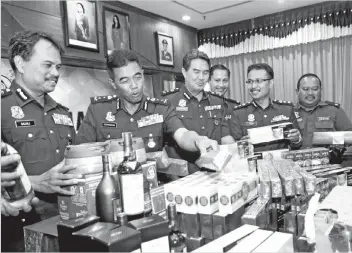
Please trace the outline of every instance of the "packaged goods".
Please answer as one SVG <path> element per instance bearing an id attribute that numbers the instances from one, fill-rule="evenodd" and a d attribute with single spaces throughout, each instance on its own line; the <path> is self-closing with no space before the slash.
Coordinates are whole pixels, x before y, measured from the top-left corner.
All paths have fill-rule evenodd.
<path id="1" fill-rule="evenodd" d="M 222 171 L 230 160 L 232 156 L 231 153 L 219 150 L 215 151 L 212 150 L 212 151 L 202 154 L 199 159 L 194 163 L 201 168 L 205 168 L 214 171 Z"/>
<path id="2" fill-rule="evenodd" d="M 218 189 L 219 199 L 219 212 L 223 214 L 231 214 L 244 205 L 243 194 L 243 184 L 240 180 L 240 182 L 226 182 L 220 185 Z"/>
<path id="3" fill-rule="evenodd" d="M 227 252 L 251 252 L 261 244 L 269 237 L 271 236 L 273 232 L 271 231 L 269 231 L 258 229 L 251 234 L 246 237 L 242 240 L 234 247 Z"/>
<path id="4" fill-rule="evenodd" d="M 213 238 L 215 239 L 220 237 L 227 233 L 236 229 L 241 226 L 241 218 L 243 215 L 245 211 L 243 206 L 230 214 L 226 214 L 218 212 L 213 214 Z"/>
<path id="5" fill-rule="evenodd" d="M 268 228 L 267 227 L 270 222 L 269 215 L 269 213 L 271 202 L 269 199 L 262 199 L 258 198 L 247 210 L 242 217 L 242 223 L 245 224 L 254 225 L 264 229 L 264 228 Z"/>
<path id="6" fill-rule="evenodd" d="M 336 131 L 332 132 L 314 132 L 313 135 L 313 144 L 316 145 L 337 145 L 352 144 L 352 131 Z"/>
<path id="7" fill-rule="evenodd" d="M 267 167 L 271 165 L 270 164 L 268 161 L 264 160 L 258 160 L 258 172 L 260 180 L 260 184 L 259 193 L 260 197 L 266 199 L 270 199 L 272 195 L 271 183 L 270 179 L 270 175 Z"/>
<path id="8" fill-rule="evenodd" d="M 285 123 L 267 126 L 248 129 L 248 134 L 253 144 L 256 144 L 270 142 L 284 139 L 287 135 L 287 131 L 293 127 L 292 123 L 287 122 L 289 123 Z"/>
<path id="9" fill-rule="evenodd" d="M 157 165 L 157 169 L 160 170 L 164 170 L 168 168 L 170 164 L 168 155 L 167 154 L 165 149 L 161 150 L 163 151 L 159 151 L 146 153 L 147 159 L 148 160 L 155 160 Z"/>
<path id="10" fill-rule="evenodd" d="M 281 198 L 282 194 L 283 194 L 282 191 L 281 181 L 278 173 L 274 167 L 273 165 L 267 167 L 268 169 L 271 183 L 272 197 L 273 198 Z"/>
<path id="11" fill-rule="evenodd" d="M 186 241 L 187 252 L 189 252 L 193 251 L 197 249 L 205 244 L 205 239 L 201 237 L 196 238 L 192 237 L 188 237 L 187 236 Z"/>
<path id="12" fill-rule="evenodd" d="M 283 192 L 286 197 L 295 195 L 294 182 L 293 176 L 291 175 L 290 170 L 287 170 L 286 165 L 287 167 L 287 163 L 281 163 L 277 161 L 274 161 L 275 169 L 277 170 L 281 180 L 283 187 L 284 191 Z"/>
<path id="13" fill-rule="evenodd" d="M 294 252 L 293 245 L 293 235 L 291 234 L 284 233 L 278 232 L 274 232 L 271 236 L 260 245 L 253 251 L 252 250 L 253 253 L 266 252 L 286 252 L 284 253 Z"/>
<path id="14" fill-rule="evenodd" d="M 158 170 L 158 173 L 162 173 L 166 174 L 179 176 L 182 177 L 189 175 L 188 166 L 188 162 L 184 160 L 180 159 L 168 158 L 168 162 L 169 164 L 167 168 L 162 170 Z"/>

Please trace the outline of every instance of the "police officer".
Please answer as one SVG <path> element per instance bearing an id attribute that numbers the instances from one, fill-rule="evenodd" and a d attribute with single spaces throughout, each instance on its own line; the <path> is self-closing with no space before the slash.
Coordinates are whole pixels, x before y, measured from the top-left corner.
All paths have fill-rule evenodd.
<path id="1" fill-rule="evenodd" d="M 328 101 L 321 101 L 321 94 L 322 86 L 320 78 L 311 72 L 300 77 L 297 83 L 297 90 L 298 102 L 294 107 L 297 120 L 303 136 L 303 143 L 302 147 L 305 148 L 312 147 L 313 133 L 315 132 L 330 131 L 352 131 L 352 124 L 344 111 L 339 104 Z"/>
<path id="2" fill-rule="evenodd" d="M 182 72 L 185 79 L 185 85 L 181 88 L 162 92 L 162 96 L 168 99 L 176 108 L 177 117 L 182 121 L 186 128 L 194 131 L 201 135 L 204 135 L 215 140 L 219 143 L 233 143 L 234 141 L 230 134 L 226 118 L 226 109 L 224 108 L 223 97 L 217 94 L 207 93 L 203 90 L 206 83 L 209 79 L 210 58 L 203 52 L 193 49 L 184 56 Z M 194 163 L 199 157 L 199 153 L 195 152 L 187 152 L 171 140 L 167 140 L 167 145 L 166 149 L 168 153 L 169 157 L 183 159 L 189 161 L 188 168 L 191 173 L 199 169 Z"/>
<path id="3" fill-rule="evenodd" d="M 161 59 L 165 61 L 172 61 L 172 57 L 170 53 L 167 50 L 168 44 L 167 40 L 163 39 L 162 41 L 163 49 L 161 52 Z"/>
<path id="4" fill-rule="evenodd" d="M 75 168 L 74 166 L 64 166 L 63 159 L 66 146 L 74 136 L 75 132 L 69 114 L 68 109 L 55 101 L 47 94 L 55 89 L 59 76 L 59 70 L 61 63 L 62 48 L 52 38 L 45 34 L 40 32 L 25 31 L 16 34 L 10 41 L 9 48 L 9 61 L 15 73 L 15 77 L 9 89 L 2 90 L 1 109 L 1 128 L 2 140 L 16 149 L 21 157 L 24 166 L 36 195 L 41 200 L 30 213 L 22 213 L 16 217 L 7 217 L 1 220 L 2 230 L 7 232 L 2 234 L 2 241 L 7 243 L 2 245 L 2 251 L 24 251 L 23 234 L 23 225 L 28 225 L 41 219 L 45 219 L 58 214 L 56 193 L 71 194 L 71 191 L 64 190 L 61 186 L 76 184 L 76 179 L 81 175 L 65 174 L 66 172 Z"/>
<path id="5" fill-rule="evenodd" d="M 254 145 L 255 151 L 263 151 L 287 148 L 289 145 L 292 148 L 299 148 L 302 144 L 302 140 L 301 135 L 298 129 L 298 125 L 293 110 L 293 105 L 291 102 L 278 100 L 272 100 L 270 97 L 270 89 L 272 88 L 274 75 L 273 69 L 268 65 L 264 63 L 260 63 L 248 66 L 247 75 L 248 80 L 246 82 L 249 93 L 253 99 L 252 101 L 236 107 L 235 106 L 233 118 L 230 125 L 234 134 L 235 140 L 239 140 L 248 134 L 247 129 L 288 122 L 293 122 L 293 129 L 290 129 L 286 139 L 273 142 Z"/>
<path id="6" fill-rule="evenodd" d="M 107 66 L 111 84 L 116 88 L 119 95 L 114 95 L 99 97 L 93 97 L 87 111 L 86 115 L 78 132 L 76 142 L 79 143 L 100 141 L 121 138 L 123 132 L 132 132 L 133 136 L 138 137 L 142 137 L 145 142 L 146 151 L 160 151 L 162 147 L 164 133 L 172 137 L 179 145 L 188 150 L 205 152 L 208 147 L 217 149 L 217 143 L 204 136 L 199 136 L 196 132 L 186 130 L 182 123 L 177 117 L 174 108 L 167 99 L 159 99 L 146 97 L 143 93 L 145 84 L 143 71 L 139 63 L 139 58 L 133 51 L 127 50 L 114 50 L 107 58 Z"/>
<path id="7" fill-rule="evenodd" d="M 224 106 L 225 106 L 227 110 L 226 114 L 229 120 L 231 117 L 234 107 L 240 105 L 241 103 L 236 100 L 235 100 L 225 97 L 225 95 L 228 90 L 230 74 L 230 70 L 228 68 L 221 64 L 216 64 L 218 65 L 213 65 L 210 69 L 210 76 L 209 83 L 212 94 L 216 93 L 223 97 Z M 231 135 L 233 135 L 232 132 Z"/>

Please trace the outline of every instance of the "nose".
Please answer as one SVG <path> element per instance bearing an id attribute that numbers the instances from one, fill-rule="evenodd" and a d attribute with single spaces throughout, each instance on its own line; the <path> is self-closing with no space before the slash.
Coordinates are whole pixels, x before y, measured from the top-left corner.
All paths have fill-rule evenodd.
<path id="1" fill-rule="evenodd" d="M 309 95 L 313 95 L 314 93 L 312 89 L 308 89 L 308 93 Z"/>
<path id="2" fill-rule="evenodd" d="M 132 77 L 130 80 L 130 85 L 131 89 L 136 89 L 138 86 L 136 81 L 135 83 L 135 81 Z"/>
<path id="3" fill-rule="evenodd" d="M 56 66 L 53 66 L 51 70 L 51 74 L 56 77 L 58 77 L 60 74 Z"/>
<path id="4" fill-rule="evenodd" d="M 200 73 L 198 77 L 200 80 L 204 80 L 205 79 L 205 75 L 202 73 Z"/>

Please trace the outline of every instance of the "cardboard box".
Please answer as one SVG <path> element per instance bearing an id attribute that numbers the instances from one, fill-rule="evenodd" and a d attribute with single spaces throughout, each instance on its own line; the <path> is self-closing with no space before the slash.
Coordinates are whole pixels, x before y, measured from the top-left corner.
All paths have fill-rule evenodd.
<path id="1" fill-rule="evenodd" d="M 83 229 L 73 233 L 75 239 L 77 244 L 81 245 L 81 252 L 129 252 L 134 251 L 140 249 L 141 245 L 141 236 L 140 232 L 133 229 L 129 227 L 116 225 L 116 224 L 102 222 L 98 222 L 94 224 Z"/>
<path id="2" fill-rule="evenodd" d="M 187 252 L 189 252 L 193 251 L 197 249 L 205 244 L 205 239 L 201 237 L 196 238 L 190 237 L 186 237 L 186 244 Z"/>
<path id="3" fill-rule="evenodd" d="M 254 128 L 248 129 L 248 134 L 253 144 L 257 144 L 275 141 L 284 139 L 287 135 L 284 133 L 293 127 L 292 123 L 288 122 L 284 123 Z"/>
<path id="4" fill-rule="evenodd" d="M 135 229 L 141 233 L 141 243 L 142 241 L 141 248 L 142 252 L 169 252 L 169 241 L 168 236 L 169 234 L 168 221 L 164 219 L 158 215 L 154 215 L 129 222 L 131 228 Z"/>
<path id="5" fill-rule="evenodd" d="M 60 252 L 81 252 L 80 244 L 76 244 L 76 242 L 73 235 L 72 234 L 77 231 L 89 226 L 99 221 L 99 217 L 95 216 L 88 216 L 86 217 L 82 217 L 65 221 L 61 220 L 57 223 L 58 238 L 59 244 L 59 248 Z"/>
<path id="6" fill-rule="evenodd" d="M 231 214 L 235 212 L 237 210 L 244 205 L 243 192 L 243 184 L 240 180 L 240 182 L 230 182 L 219 185 L 218 191 L 219 197 L 219 213 L 226 214 Z"/>
<path id="7" fill-rule="evenodd" d="M 183 213 L 181 217 L 182 219 L 182 226 L 183 230 L 180 230 L 188 236 L 186 237 L 193 237 L 197 238 L 200 237 L 201 233 L 201 227 L 199 214 L 191 214 Z"/>
<path id="8" fill-rule="evenodd" d="M 213 215 L 209 214 L 199 214 L 201 229 L 201 237 L 208 239 L 214 239 L 213 232 Z"/>
<path id="9" fill-rule="evenodd" d="M 199 158 L 195 163 L 198 167 L 203 168 L 205 168 L 214 171 L 222 171 L 226 166 L 232 157 L 232 154 L 223 150 L 215 150 L 217 151 L 212 151 L 202 154 Z"/>
<path id="10" fill-rule="evenodd" d="M 218 238 L 236 229 L 241 226 L 241 218 L 244 213 L 244 207 L 242 206 L 233 213 L 231 214 L 224 214 L 219 212 L 214 214 L 213 215 L 213 235 L 214 239 Z"/>
<path id="11" fill-rule="evenodd" d="M 269 237 L 274 233 L 271 231 L 269 231 L 258 229 L 251 234 L 246 237 L 242 240 L 234 247 L 227 252 L 251 252 L 267 239 Z"/>
<path id="12" fill-rule="evenodd" d="M 270 209 L 271 201 L 268 199 L 262 199 L 258 198 L 248 209 L 244 214 L 241 219 L 243 224 L 254 225 L 264 229 L 265 227 L 266 229 L 270 222 Z"/>
<path id="13" fill-rule="evenodd" d="M 148 161 L 149 160 L 155 160 L 157 165 L 157 168 L 158 172 L 163 170 L 167 169 L 170 164 L 169 159 L 169 158 L 165 149 L 161 150 L 163 151 L 150 152 L 146 153 Z"/>
<path id="14" fill-rule="evenodd" d="M 96 215 L 96 208 L 95 191 L 101 180 L 103 174 L 96 174 L 94 175 L 85 175 L 82 179 L 78 179 L 78 184 L 66 187 L 67 190 L 71 190 L 71 192 L 75 192 L 75 195 L 71 196 L 61 195 L 58 196 L 58 203 L 60 216 L 61 220 L 66 220 L 73 219 L 90 215 Z"/>
<path id="15" fill-rule="evenodd" d="M 352 131 L 335 131 L 333 132 L 313 132 L 313 144 L 316 145 L 337 145 L 352 144 Z"/>
<path id="16" fill-rule="evenodd" d="M 251 251 L 255 253 L 264 252 L 281 252 L 290 253 L 294 252 L 293 245 L 293 238 L 292 234 L 283 233 L 279 232 L 275 232 L 253 251 Z"/>
<path id="17" fill-rule="evenodd" d="M 157 171 L 160 173 L 168 174 L 170 175 L 174 175 L 182 177 L 189 175 L 188 166 L 188 162 L 184 160 L 181 159 L 169 158 L 169 165 L 166 169 L 160 170 Z"/>

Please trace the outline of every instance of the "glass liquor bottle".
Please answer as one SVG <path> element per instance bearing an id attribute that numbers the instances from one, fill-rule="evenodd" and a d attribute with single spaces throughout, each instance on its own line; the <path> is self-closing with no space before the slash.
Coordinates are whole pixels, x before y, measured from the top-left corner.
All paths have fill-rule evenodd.
<path id="1" fill-rule="evenodd" d="M 124 150 L 124 160 L 119 164 L 118 170 L 120 181 L 122 201 L 123 212 L 127 215 L 128 221 L 139 219 L 144 217 L 144 185 L 143 172 L 141 164 L 136 160 L 136 155 L 133 149 L 132 144 L 132 132 L 124 132 L 122 134 Z"/>
<path id="2" fill-rule="evenodd" d="M 109 165 L 109 157 L 106 153 L 102 156 L 103 168 L 103 176 L 96 190 L 96 202 L 97 214 L 102 222 L 109 222 L 114 223 L 116 220 L 116 214 L 121 212 L 120 190 L 116 181 L 114 177 L 110 174 Z"/>
<path id="3" fill-rule="evenodd" d="M 172 203 L 168 205 L 168 209 L 169 229 L 170 229 L 169 236 L 169 240 L 170 252 L 186 252 L 186 243 L 185 238 L 179 230 L 177 222 L 177 218 L 176 205 Z"/>

